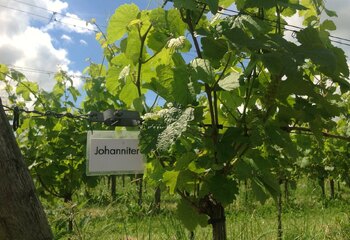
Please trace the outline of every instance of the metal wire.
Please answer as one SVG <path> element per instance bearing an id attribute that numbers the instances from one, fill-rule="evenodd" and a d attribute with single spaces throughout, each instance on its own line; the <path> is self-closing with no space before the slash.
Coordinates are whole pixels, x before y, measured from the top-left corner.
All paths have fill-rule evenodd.
<path id="1" fill-rule="evenodd" d="M 36 110 L 27 110 L 23 108 L 20 108 L 16 106 L 14 107 L 10 107 L 5 105 L 1 105 L 0 103 L 0 107 L 3 107 L 5 111 L 6 112 L 10 111 L 29 114 L 35 114 L 35 117 L 47 117 L 62 118 L 81 119 L 88 120 L 90 115 L 90 113 L 88 114 L 80 114 L 78 115 L 67 112 L 63 113 L 59 113 L 51 110 L 43 112 Z"/>

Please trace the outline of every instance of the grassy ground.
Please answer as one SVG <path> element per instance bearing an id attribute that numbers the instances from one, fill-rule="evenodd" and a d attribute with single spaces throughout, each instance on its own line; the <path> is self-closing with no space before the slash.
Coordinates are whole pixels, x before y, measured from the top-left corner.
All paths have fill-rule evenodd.
<path id="1" fill-rule="evenodd" d="M 176 205 L 174 200 L 176 196 L 162 195 L 162 209 L 159 215 L 149 211 L 153 197 L 153 190 L 151 186 L 147 186 L 143 196 L 143 204 L 140 208 L 137 203 L 137 188 L 135 184 L 127 183 L 124 189 L 118 181 L 117 198 L 112 202 L 106 183 L 101 183 L 87 200 L 85 192 L 78 193 L 75 197 L 74 203 L 66 203 L 58 202 L 52 203 L 44 202 L 56 239 L 127 240 L 145 239 L 162 240 L 189 239 L 189 233 L 176 218 L 175 211 Z M 350 194 L 348 189 L 342 188 L 335 200 L 324 200 L 320 198 L 321 193 L 318 187 L 314 182 L 303 180 L 298 185 L 297 189 L 291 192 L 288 202 L 284 201 L 283 208 L 283 229 L 284 239 L 315 239 L 346 240 L 350 239 Z M 236 201 L 226 209 L 227 215 L 227 225 L 228 239 L 250 240 L 255 239 L 276 239 L 277 233 L 277 210 L 274 202 L 270 199 L 263 205 L 254 200 L 248 190 L 247 194 L 240 195 Z M 209 226 L 205 228 L 197 228 L 194 234 L 196 239 L 202 240 L 211 239 L 211 230 Z M 68 234 L 67 223 L 70 218 L 73 223 L 73 232 Z"/>

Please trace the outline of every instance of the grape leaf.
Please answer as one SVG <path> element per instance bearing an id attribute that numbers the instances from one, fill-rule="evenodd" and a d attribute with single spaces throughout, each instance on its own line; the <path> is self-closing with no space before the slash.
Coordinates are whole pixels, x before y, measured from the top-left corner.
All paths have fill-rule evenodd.
<path id="1" fill-rule="evenodd" d="M 206 83 L 211 84 L 215 82 L 214 79 L 214 75 L 213 70 L 211 66 L 210 60 L 197 58 L 193 60 L 192 60 L 190 64 L 193 70 L 192 72 L 192 76 L 197 80 L 200 80 Z"/>
<path id="2" fill-rule="evenodd" d="M 123 37 L 126 33 L 128 29 L 129 24 L 134 20 L 136 19 L 140 11 L 136 4 L 124 4 L 117 8 L 115 12 L 110 19 L 107 28 L 107 38 L 109 43 L 113 43 Z"/>
<path id="3" fill-rule="evenodd" d="M 177 171 L 166 171 L 163 175 L 163 181 L 168 188 L 169 186 L 169 192 L 170 194 L 174 194 L 175 192 L 178 179 L 179 173 L 181 172 Z"/>
<path id="4" fill-rule="evenodd" d="M 216 14 L 218 10 L 218 8 L 219 0 L 205 0 L 206 4 L 207 3 L 212 14 Z"/>
<path id="5" fill-rule="evenodd" d="M 241 75 L 240 73 L 235 72 L 231 72 L 230 74 L 218 82 L 218 85 L 223 89 L 227 91 L 231 91 L 239 87 L 240 86 L 239 79 Z"/>
<path id="6" fill-rule="evenodd" d="M 189 202 L 183 199 L 181 199 L 177 206 L 177 214 L 179 218 L 187 229 L 190 231 L 194 231 L 197 226 L 201 226 L 203 227 L 207 225 L 208 223 L 208 218 L 205 214 L 200 214 L 193 208 Z"/>
<path id="7" fill-rule="evenodd" d="M 227 205 L 233 202 L 233 201 L 236 197 L 236 194 L 238 194 L 238 186 L 237 181 L 234 180 L 225 176 L 218 174 L 207 180 L 208 188 L 209 192 L 213 194 L 214 198 L 224 205 Z"/>

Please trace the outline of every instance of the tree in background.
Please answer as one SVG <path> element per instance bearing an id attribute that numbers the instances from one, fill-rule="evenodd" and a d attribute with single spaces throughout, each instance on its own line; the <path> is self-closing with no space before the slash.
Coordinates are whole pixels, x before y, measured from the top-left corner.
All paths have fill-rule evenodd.
<path id="1" fill-rule="evenodd" d="M 5 114 L 1 99 L 0 100 L 0 173 L 0 220 L 0 239 L 23 239 L 48 240 L 53 238 L 50 227 L 48 224 L 45 213 L 36 195 L 34 185 L 28 170 L 22 156 L 11 127 Z M 0 72 L 0 78 L 4 78 L 3 71 Z M 1 70 L 4 70 L 4 66 L 1 66 Z"/>

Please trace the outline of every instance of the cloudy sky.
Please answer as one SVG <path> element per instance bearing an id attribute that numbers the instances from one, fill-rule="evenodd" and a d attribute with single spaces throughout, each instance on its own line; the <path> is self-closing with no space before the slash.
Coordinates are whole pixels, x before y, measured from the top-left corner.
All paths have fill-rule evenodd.
<path id="1" fill-rule="evenodd" d="M 53 76 L 56 71 L 60 69 L 67 71 L 73 76 L 79 76 L 85 67 L 88 66 L 87 58 L 99 64 L 102 60 L 101 49 L 95 38 L 95 27 L 86 23 L 94 17 L 101 29 L 105 31 L 108 19 L 120 4 L 133 2 L 131 1 L 105 0 L 101 1 L 72 0 L 68 1 L 60 0 L 0 0 L 0 62 L 8 65 L 18 70 L 26 75 L 28 79 L 39 82 L 40 86 L 47 90 L 51 89 L 54 83 Z M 133 1 L 142 8 L 148 7 L 148 1 L 137 0 Z M 74 79 L 76 87 L 81 85 L 81 78 L 77 77 Z M 149 3 L 153 6 L 160 4 L 161 0 L 154 0 Z"/>
<path id="2" fill-rule="evenodd" d="M 107 0 L 98 1 L 88 0 L 0 0 L 0 62 L 9 65 L 22 72 L 31 80 L 39 82 L 40 86 L 47 90 L 51 89 L 54 83 L 53 79 L 53 75 L 57 70 L 62 69 L 68 71 L 73 76 L 79 76 L 84 68 L 89 65 L 86 59 L 90 58 L 93 61 L 99 63 L 102 61 L 101 49 L 95 39 L 94 26 L 85 23 L 94 17 L 103 31 L 107 24 L 108 19 L 120 4 L 134 2 L 143 9 L 149 6 L 156 6 L 161 4 L 162 0 L 141 0 L 129 1 Z M 338 13 L 338 17 L 335 21 L 338 27 L 337 31 L 331 34 L 350 39 L 350 29 L 348 25 L 350 22 L 350 0 L 329 0 L 327 3 L 329 9 L 334 10 Z M 75 77 L 75 86 L 81 86 L 81 78 Z M 350 55 L 350 46 L 342 46 L 343 49 Z"/>

